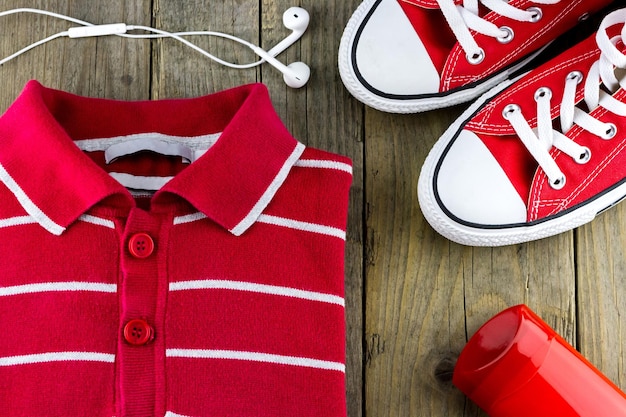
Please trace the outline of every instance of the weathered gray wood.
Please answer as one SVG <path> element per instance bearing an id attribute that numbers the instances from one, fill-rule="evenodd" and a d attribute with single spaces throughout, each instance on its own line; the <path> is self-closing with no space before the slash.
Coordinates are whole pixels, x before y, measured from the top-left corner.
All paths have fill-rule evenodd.
<path id="1" fill-rule="evenodd" d="M 60 39 L 26 54 L 1 67 L 0 109 L 4 110 L 15 99 L 28 79 L 34 78 L 51 87 L 85 95 L 122 99 L 172 98 L 198 96 L 256 81 L 266 82 L 278 114 L 295 137 L 307 145 L 347 155 L 354 161 L 346 253 L 347 385 L 349 417 L 427 416 L 436 417 L 485 416 L 450 383 L 451 371 L 462 346 L 484 321 L 505 307 L 525 302 L 622 388 L 626 390 L 626 323 L 621 318 L 626 310 L 626 258 L 626 206 L 616 207 L 577 231 L 536 242 L 503 248 L 470 248 L 453 244 L 435 233 L 424 221 L 417 202 L 416 184 L 422 162 L 431 146 L 465 106 L 417 115 L 389 115 L 365 107 L 347 94 L 337 72 L 337 52 L 344 25 L 361 1 L 303 0 L 297 2 L 311 12 L 311 25 L 302 39 L 278 57 L 285 64 L 302 59 L 312 67 L 312 77 L 305 89 L 293 90 L 284 85 L 281 74 L 267 64 L 248 70 L 227 69 L 172 40 L 127 40 L 114 37 L 76 40 Z M 214 29 L 239 36 L 269 49 L 289 33 L 282 25 L 282 12 L 294 4 L 286 0 L 194 0 L 186 1 L 142 0 L 138 1 L 0 0 L 1 11 L 14 7 L 41 7 L 97 23 L 127 22 L 154 26 L 167 30 Z M 0 55 L 5 56 L 34 41 L 67 28 L 69 24 L 46 17 L 25 15 L 1 18 Z M 224 40 L 202 37 L 191 40 L 223 59 L 241 63 L 254 61 L 258 58 L 243 46 Z"/>
<path id="2" fill-rule="evenodd" d="M 66 38 L 58 39 L 32 50 L 0 67 L 2 86 L 0 107 L 4 109 L 14 100 L 28 80 L 36 79 L 47 86 L 85 95 L 122 99 L 135 99 L 148 98 L 150 78 L 150 46 L 146 41 L 131 41 L 119 38 L 108 38 L 70 39 Z M 21 7 L 32 7 L 45 9 L 95 23 L 108 23 L 126 21 L 138 24 L 150 24 L 151 8 L 150 0 L 143 0 L 131 2 L 116 1 L 104 2 L 77 2 L 64 0 L 30 1 L 3 0 L 0 4 L 0 11 Z M 4 57 L 34 42 L 75 25 L 54 18 L 29 14 L 5 16 L 0 23 L 0 56 Z"/>
<path id="3" fill-rule="evenodd" d="M 258 69 L 239 70 L 227 68 L 214 62 L 173 39 L 160 39 L 153 42 L 153 77 L 152 86 L 153 98 L 193 97 L 203 95 L 248 83 L 258 81 Z M 196 30 L 217 31 L 231 34 L 250 41 L 255 41 L 259 35 L 259 7 L 258 0 L 234 0 L 214 1 L 200 0 L 178 1 L 154 0 L 154 25 L 158 28 L 170 31 L 185 31 Z M 188 39 L 215 56 L 230 62 L 242 63 L 255 62 L 257 58 L 250 49 L 235 42 L 214 37 L 198 36 Z"/>
<path id="4" fill-rule="evenodd" d="M 463 304 L 466 263 L 471 250 L 454 245 L 437 235 L 425 223 L 418 206 L 416 184 L 422 162 L 428 150 L 447 125 L 458 114 L 458 109 L 411 116 L 389 115 L 367 109 L 366 114 L 365 136 L 366 146 L 367 256 L 366 281 L 366 325 L 367 357 L 365 378 L 366 416 L 462 416 L 465 399 L 450 385 L 451 372 L 456 356 L 465 341 L 465 325 Z"/>
<path id="5" fill-rule="evenodd" d="M 578 291 L 577 296 L 579 327 L 578 343 L 581 353 L 585 356 L 609 378 L 623 390 L 626 390 L 626 321 L 623 317 L 626 306 L 626 208 L 623 204 L 602 214 L 591 223 L 579 229 L 577 233 L 578 239 L 577 255 Z"/>
<path id="6" fill-rule="evenodd" d="M 369 416 L 408 416 L 415 415 L 464 416 L 463 398 L 450 382 L 450 374 L 455 360 L 466 340 L 486 320 L 506 307 L 522 303 L 528 304 L 570 341 L 575 342 L 575 282 L 572 233 L 537 242 L 502 248 L 468 248 L 454 244 L 435 234 L 425 222 L 418 208 L 415 188 L 421 165 L 429 149 L 457 114 L 458 108 L 411 116 L 387 115 L 374 111 L 366 111 L 366 180 L 368 219 L 368 262 L 366 272 L 366 334 L 368 345 L 368 360 L 366 368 L 366 409 Z M 474 405 L 468 405 L 464 415 L 482 415 Z"/>

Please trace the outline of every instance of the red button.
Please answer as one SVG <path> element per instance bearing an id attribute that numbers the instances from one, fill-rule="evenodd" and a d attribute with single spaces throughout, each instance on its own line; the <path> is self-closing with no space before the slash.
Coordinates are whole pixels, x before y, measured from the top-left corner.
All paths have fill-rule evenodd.
<path id="1" fill-rule="evenodd" d="M 129 250 L 132 255 L 137 258 L 143 259 L 149 257 L 153 253 L 155 246 L 153 239 L 149 235 L 145 233 L 137 233 L 130 238 L 129 243 Z"/>
<path id="2" fill-rule="evenodd" d="M 139 319 L 135 319 L 130 321 L 125 325 L 124 330 L 124 337 L 127 342 L 133 345 L 144 345 L 150 342 L 154 337 L 154 332 L 152 328 L 145 320 Z"/>

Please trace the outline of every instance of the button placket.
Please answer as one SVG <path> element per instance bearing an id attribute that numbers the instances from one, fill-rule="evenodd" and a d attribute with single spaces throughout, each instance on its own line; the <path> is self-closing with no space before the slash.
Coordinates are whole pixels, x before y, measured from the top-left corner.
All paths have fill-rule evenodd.
<path id="1" fill-rule="evenodd" d="M 167 231 L 171 222 L 170 217 L 133 207 L 126 222 L 124 233 L 121 237 L 121 274 L 119 286 L 120 306 L 120 321 L 118 345 L 117 366 L 118 415 L 160 415 L 165 406 L 162 397 L 164 390 L 164 367 L 165 347 L 163 333 L 165 300 L 167 293 L 167 272 L 164 261 Z"/>

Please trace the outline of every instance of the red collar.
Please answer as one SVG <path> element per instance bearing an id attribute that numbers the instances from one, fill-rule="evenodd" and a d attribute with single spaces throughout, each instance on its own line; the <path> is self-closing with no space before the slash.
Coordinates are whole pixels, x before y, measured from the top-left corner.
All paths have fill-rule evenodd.
<path id="1" fill-rule="evenodd" d="M 154 208 L 168 201 L 175 195 L 185 200 L 199 211 L 236 235 L 243 233 L 256 219 L 272 198 L 305 148 L 290 135 L 273 109 L 267 90 L 262 84 L 247 85 L 200 98 L 129 102 L 82 97 L 44 87 L 31 80 L 17 100 L 0 119 L 0 179 L 15 196 L 28 214 L 49 231 L 58 235 L 95 205 L 105 200 L 128 210 L 136 204 L 130 193 L 80 150 L 72 141 L 154 132 L 178 136 L 198 136 L 222 132 L 217 141 L 205 154 L 178 174 L 153 196 L 152 204 Z"/>

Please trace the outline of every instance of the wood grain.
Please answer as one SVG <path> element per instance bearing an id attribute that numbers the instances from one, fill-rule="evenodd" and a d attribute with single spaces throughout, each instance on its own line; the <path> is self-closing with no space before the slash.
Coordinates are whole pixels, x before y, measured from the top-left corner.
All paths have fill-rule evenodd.
<path id="1" fill-rule="evenodd" d="M 580 228 L 577 232 L 578 286 L 577 297 L 579 328 L 578 341 L 579 350 L 586 357 L 610 379 L 622 389 L 626 391 L 626 321 L 623 317 L 626 310 L 626 206 L 621 205 L 604 213 L 591 223 Z"/>
<path id="2" fill-rule="evenodd" d="M 0 67 L 2 90 L 0 107 L 4 110 L 10 105 L 28 80 L 37 79 L 44 85 L 84 95 L 122 99 L 126 100 L 148 98 L 150 81 L 150 45 L 145 41 L 128 41 L 118 37 L 80 39 L 58 39 L 28 52 Z M 18 7 L 34 7 L 65 14 L 94 23 L 106 23 L 129 21 L 139 24 L 150 24 L 151 8 L 150 0 L 143 0 L 131 2 L 115 2 L 116 8 L 107 2 L 78 2 L 66 0 L 19 1 L 5 0 L 0 3 L 0 10 L 6 10 Z M 21 14 L 2 17 L 0 36 L 0 56 L 4 57 L 34 42 L 73 26 L 73 24 L 49 17 L 30 14 Z"/>
<path id="3" fill-rule="evenodd" d="M 152 90 L 153 98 L 192 97 L 203 95 L 257 81 L 258 69 L 237 70 L 221 66 L 173 39 L 158 39 L 153 43 L 153 73 Z M 203 0 L 191 0 L 183 2 L 175 2 L 163 0 L 154 0 L 154 26 L 169 31 L 185 31 L 194 30 L 217 31 L 235 35 L 241 38 L 253 41 L 259 37 L 259 5 L 257 0 L 227 0 L 215 2 Z M 214 37 L 200 36 L 188 38 L 195 44 L 216 56 L 227 61 L 238 63 L 254 62 L 257 58 L 249 49 L 235 42 Z"/>
<path id="4" fill-rule="evenodd" d="M 311 24 L 302 39 L 278 57 L 284 64 L 302 60 L 313 68 L 309 85 L 296 91 L 285 86 L 281 74 L 267 64 L 248 70 L 228 69 L 172 40 L 128 40 L 114 37 L 76 40 L 58 39 L 0 67 L 0 110 L 7 109 L 29 79 L 37 79 L 48 86 L 83 95 L 129 100 L 198 96 L 261 80 L 267 85 L 277 112 L 291 133 L 306 145 L 350 156 L 353 162 L 354 178 L 351 190 L 346 251 L 347 392 L 349 417 L 439 417 L 486 416 L 451 384 L 452 371 L 458 355 L 468 338 L 490 317 L 509 306 L 525 302 L 619 386 L 626 390 L 626 275 L 626 204 L 610 210 L 585 227 L 549 239 L 502 248 L 470 248 L 451 243 L 434 232 L 423 218 L 417 200 L 416 185 L 421 165 L 433 144 L 465 106 L 415 115 L 391 115 L 369 109 L 350 96 L 342 85 L 337 68 L 337 52 L 343 28 L 360 0 L 228 0 L 218 1 L 114 0 L 103 2 L 68 0 L 0 0 L 0 10 L 16 7 L 40 7 L 97 23 L 125 22 L 148 25 L 171 31 L 198 29 L 223 31 L 270 48 L 290 32 L 282 25 L 282 13 L 290 6 L 301 5 L 311 12 Z M 24 15 L 4 17 L 0 23 L 0 55 L 6 56 L 25 45 L 67 28 L 69 24 L 43 16 Z M 234 42 L 198 36 L 192 40 L 218 57 L 238 63 L 254 62 L 258 58 L 248 49 Z"/>
<path id="5" fill-rule="evenodd" d="M 365 139 L 366 147 L 367 255 L 366 282 L 366 329 L 367 353 L 365 389 L 366 416 L 461 415 L 465 399 L 450 385 L 451 371 L 456 357 L 465 341 L 463 301 L 464 291 L 464 261 L 470 251 L 452 244 L 434 233 L 425 223 L 418 206 L 416 186 L 420 168 L 427 151 L 459 110 L 455 109 L 409 116 L 389 115 L 371 110 L 366 111 Z"/>

